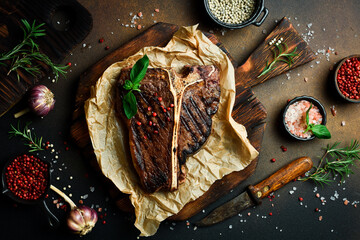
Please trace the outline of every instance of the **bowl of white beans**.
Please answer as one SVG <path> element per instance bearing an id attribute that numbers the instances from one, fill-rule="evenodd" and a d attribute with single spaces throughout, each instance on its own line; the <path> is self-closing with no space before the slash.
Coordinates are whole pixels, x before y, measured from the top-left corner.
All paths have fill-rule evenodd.
<path id="1" fill-rule="evenodd" d="M 245 27 L 252 24 L 256 26 L 260 26 L 264 21 L 269 13 L 268 9 L 264 5 L 264 0 L 204 0 L 205 8 L 210 17 L 218 24 L 224 27 L 232 29 L 236 29 Z"/>

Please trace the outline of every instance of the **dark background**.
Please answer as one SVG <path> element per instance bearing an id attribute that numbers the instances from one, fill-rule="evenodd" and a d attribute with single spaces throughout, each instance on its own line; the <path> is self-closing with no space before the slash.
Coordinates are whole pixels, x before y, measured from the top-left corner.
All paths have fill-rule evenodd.
<path id="1" fill-rule="evenodd" d="M 41 157 L 45 157 L 54 161 L 53 184 L 60 188 L 67 187 L 66 193 L 71 193 L 76 204 L 86 193 L 85 205 L 103 208 L 101 215 L 107 214 L 84 239 L 136 239 L 139 233 L 133 225 L 134 217 L 120 212 L 112 202 L 99 177 L 69 138 L 69 130 L 75 94 L 79 76 L 84 70 L 115 49 L 141 32 L 133 28 L 126 28 L 120 24 L 130 24 L 130 12 L 134 13 L 142 12 L 145 18 L 140 22 L 146 28 L 154 24 L 153 20 L 183 25 L 199 24 L 200 30 L 213 31 L 241 64 L 246 58 L 266 36 L 283 16 L 288 17 L 295 27 L 309 42 L 310 47 L 318 53 L 318 59 L 306 65 L 293 70 L 287 75 L 280 76 L 254 88 L 254 92 L 268 110 L 267 125 L 260 154 L 259 162 L 255 174 L 241 184 L 230 193 L 188 221 L 190 226 L 185 222 L 163 222 L 155 236 L 148 239 L 321 239 L 360 239 L 360 204 L 357 209 L 351 204 L 360 200 L 359 184 L 360 180 L 360 169 L 354 168 L 355 174 L 346 179 L 345 183 L 339 185 L 339 178 L 329 186 L 316 189 L 312 182 L 293 182 L 276 192 L 273 201 L 265 200 L 261 206 L 251 209 L 220 224 L 210 227 L 195 230 L 191 223 L 202 218 L 213 208 L 220 205 L 243 191 L 247 185 L 257 183 L 290 161 L 305 155 L 310 156 L 316 164 L 324 146 L 335 141 L 341 141 L 343 145 L 349 144 L 351 139 L 359 138 L 360 104 L 353 104 L 345 102 L 338 97 L 331 87 L 331 67 L 344 57 L 360 52 L 360 2 L 356 0 L 349 1 L 323 0 L 281 0 L 264 2 L 271 13 L 261 27 L 250 26 L 243 29 L 230 31 L 218 27 L 206 16 L 202 1 L 184 0 L 121 1 L 117 0 L 81 0 L 80 3 L 89 10 L 93 17 L 93 30 L 83 42 L 86 46 L 78 45 L 63 63 L 72 62 L 72 67 L 66 79 L 62 78 L 56 84 L 45 78 L 42 82 L 54 92 L 57 102 L 54 110 L 42 120 L 29 114 L 21 118 L 21 123 L 32 121 L 31 127 L 37 135 L 54 144 L 54 148 L 60 152 L 58 160 L 49 152 L 41 153 Z M 298 142 L 288 139 L 281 130 L 280 114 L 287 100 L 300 95 L 314 96 L 323 103 L 328 113 L 328 126 L 333 136 L 331 140 L 315 140 L 308 142 Z M 79 238 L 68 233 L 64 227 L 54 230 L 49 229 L 45 216 L 39 206 L 31 206 L 17 205 L 5 196 L 0 195 L 0 239 L 74 239 Z M 0 163 L 1 168 L 6 160 L 25 152 L 26 148 L 18 137 L 8 141 L 10 124 L 18 124 L 12 115 L 24 107 L 24 103 L 19 103 L 0 119 L 0 143 L 1 148 Z M 52 201 L 58 197 L 51 192 L 47 203 L 63 223 L 65 219 L 64 210 L 56 209 Z M 337 116 L 330 115 L 330 108 L 333 104 L 337 110 Z M 326 199 L 325 205 L 314 195 L 318 193 Z M 336 200 L 330 200 L 336 190 L 339 196 Z M 285 145 L 289 151 L 281 152 L 280 145 Z M 103 44 L 97 42 L 102 36 L 106 40 Z M 328 59 L 322 52 L 330 49 Z M 346 207 L 343 203 L 344 197 L 350 201 Z M 304 198 L 303 205 L 299 204 L 298 197 Z M 156 7 L 161 11 L 152 16 Z M 270 158 L 277 158 L 275 163 L 270 162 Z M 341 121 L 345 121 L 346 125 L 341 127 Z M 104 46 L 110 46 L 109 50 L 105 51 Z M 319 208 L 321 212 L 315 212 L 314 208 Z M 70 150 L 66 151 L 65 146 L 70 146 Z M 296 188 L 292 195 L 288 192 Z"/>

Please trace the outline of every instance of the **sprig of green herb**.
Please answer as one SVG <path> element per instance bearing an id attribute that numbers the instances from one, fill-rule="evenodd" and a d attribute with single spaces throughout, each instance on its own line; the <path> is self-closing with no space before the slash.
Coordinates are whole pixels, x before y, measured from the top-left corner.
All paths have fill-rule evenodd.
<path id="1" fill-rule="evenodd" d="M 320 162 L 315 171 L 308 176 L 299 179 L 303 181 L 312 180 L 317 184 L 322 186 L 329 183 L 333 182 L 332 177 L 338 174 L 341 176 L 341 181 L 343 181 L 345 176 L 347 176 L 354 173 L 351 168 L 355 163 L 355 162 L 360 160 L 360 145 L 358 140 L 352 140 L 350 145 L 342 148 L 338 148 L 340 143 L 338 141 L 332 145 L 327 144 L 326 150 L 320 161 Z M 324 160 L 326 162 L 323 164 Z M 330 160 L 327 158 L 330 157 Z"/>
<path id="2" fill-rule="evenodd" d="M 45 25 L 44 23 L 36 25 L 35 20 L 31 25 L 27 20 L 21 19 L 24 26 L 22 29 L 24 34 L 22 42 L 17 45 L 11 50 L 7 52 L 0 55 L 0 65 L 8 66 L 9 68 L 7 75 L 9 75 L 13 72 L 16 72 L 18 81 L 20 80 L 20 75 L 18 70 L 22 69 L 33 76 L 35 76 L 41 73 L 41 67 L 36 61 L 42 62 L 51 68 L 51 69 L 55 75 L 56 82 L 60 75 L 65 75 L 68 66 L 64 66 L 58 65 L 53 63 L 48 56 L 44 54 L 39 52 L 39 45 L 34 41 L 39 37 L 46 36 L 45 29 L 41 28 Z M 10 60 L 11 64 L 9 65 L 4 62 L 9 62 Z"/>
<path id="3" fill-rule="evenodd" d="M 42 137 L 38 138 L 36 136 L 29 128 L 30 122 L 26 124 L 23 130 L 21 130 L 20 126 L 20 122 L 18 122 L 18 124 L 17 128 L 12 125 L 13 124 L 10 125 L 11 129 L 11 131 L 9 131 L 10 137 L 11 138 L 17 136 L 23 137 L 26 142 L 25 145 L 29 147 L 29 152 L 32 152 L 44 150 L 41 146 L 42 144 Z"/>
<path id="4" fill-rule="evenodd" d="M 140 83 L 141 81 L 144 77 L 146 73 L 149 63 L 149 59 L 146 54 L 144 57 L 138 60 L 135 64 L 131 70 L 130 75 L 130 80 L 125 80 L 125 82 L 123 86 L 124 89 L 128 91 L 126 95 L 124 96 L 123 101 L 123 106 L 125 114 L 128 119 L 131 119 L 137 112 L 137 103 L 136 98 L 133 92 L 134 91 L 139 91 L 140 93 Z"/>
<path id="5" fill-rule="evenodd" d="M 305 133 L 309 131 L 313 131 L 312 132 L 317 138 L 324 139 L 330 139 L 331 137 L 331 135 L 329 131 L 325 125 L 320 124 L 314 125 L 316 124 L 310 124 L 309 121 L 309 113 L 312 107 L 312 102 L 311 104 L 307 111 L 306 112 L 306 121 L 307 127 L 305 131 L 303 132 Z"/>
<path id="6" fill-rule="evenodd" d="M 261 73 L 257 78 L 259 78 L 264 75 L 270 72 L 276 68 L 275 64 L 278 62 L 283 62 L 287 63 L 290 68 L 293 63 L 294 63 L 294 59 L 293 58 L 299 54 L 296 53 L 297 47 L 295 47 L 295 48 L 292 52 L 288 53 L 288 47 L 286 43 L 275 44 L 278 51 L 276 51 L 276 49 L 272 49 L 273 55 L 274 53 L 274 58 L 270 65 L 268 60 L 264 69 L 263 69 Z"/>

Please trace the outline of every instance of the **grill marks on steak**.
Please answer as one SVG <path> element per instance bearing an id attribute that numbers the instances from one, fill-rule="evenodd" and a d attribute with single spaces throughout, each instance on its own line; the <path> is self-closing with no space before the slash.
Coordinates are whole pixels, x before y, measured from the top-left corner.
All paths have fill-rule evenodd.
<path id="1" fill-rule="evenodd" d="M 178 158 L 181 165 L 184 164 L 188 155 L 192 154 L 201 148 L 210 134 L 212 125 L 212 116 L 216 113 L 220 97 L 219 74 L 218 69 L 212 66 L 200 66 L 194 67 L 188 66 L 188 74 L 195 74 L 199 75 L 199 78 L 204 80 L 188 86 L 185 90 L 182 97 L 182 106 L 180 116 L 181 123 L 180 124 L 180 133 L 178 139 Z"/>
<path id="2" fill-rule="evenodd" d="M 116 112 L 125 122 L 129 130 L 129 139 L 131 155 L 135 169 L 138 174 L 143 188 L 148 192 L 154 192 L 160 190 L 177 190 L 179 180 L 183 182 L 185 173 L 183 165 L 188 155 L 193 154 L 204 144 L 211 132 L 212 116 L 216 113 L 220 97 L 219 70 L 213 66 L 185 66 L 181 74 L 177 74 L 173 69 L 167 70 L 158 68 L 154 69 L 149 68 L 144 78 L 141 82 L 140 92 L 134 92 L 138 106 L 138 113 L 130 120 L 123 114 L 122 99 L 126 92 L 122 87 L 126 79 L 129 79 L 131 69 L 122 69 L 117 86 L 117 93 Z M 152 114 L 154 111 L 157 115 L 155 118 Z M 179 171 L 179 164 L 183 166 Z M 170 107 L 174 103 L 174 108 Z"/>
<path id="3" fill-rule="evenodd" d="M 143 187 L 148 192 L 154 192 L 163 189 L 170 189 L 173 181 L 173 177 L 178 175 L 174 171 L 172 160 L 172 131 L 174 127 L 174 115 L 172 110 L 164 112 L 163 108 L 169 107 L 174 101 L 173 95 L 170 91 L 170 81 L 168 73 L 164 70 L 160 69 L 148 69 L 147 73 L 141 83 L 140 92 L 133 91 L 137 100 L 138 112 L 130 121 L 124 114 L 121 100 L 116 102 L 116 111 L 125 122 L 129 130 L 129 142 L 133 164 Z M 120 74 L 117 90 L 118 99 L 122 100 L 125 92 L 122 87 L 126 79 L 130 79 L 130 73 L 131 69 L 123 69 Z M 159 99 L 158 93 L 161 93 L 161 102 Z M 156 113 L 156 118 L 151 114 Z"/>

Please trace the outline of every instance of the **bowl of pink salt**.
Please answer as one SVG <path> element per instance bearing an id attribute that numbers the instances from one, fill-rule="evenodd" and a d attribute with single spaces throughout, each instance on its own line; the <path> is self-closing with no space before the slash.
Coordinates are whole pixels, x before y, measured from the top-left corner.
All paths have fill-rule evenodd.
<path id="1" fill-rule="evenodd" d="M 326 113 L 325 109 L 321 103 L 316 99 L 312 97 L 308 96 L 301 96 L 293 99 L 289 101 L 284 110 L 283 115 L 283 124 L 285 128 L 286 132 L 288 132 L 290 136 L 298 140 L 307 141 L 315 138 L 315 136 L 311 130 L 308 130 L 308 125 L 312 124 L 313 125 L 326 124 Z M 306 119 L 308 114 L 308 123 Z"/>

